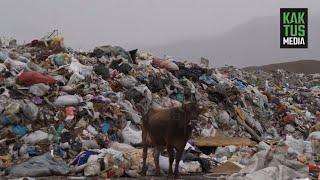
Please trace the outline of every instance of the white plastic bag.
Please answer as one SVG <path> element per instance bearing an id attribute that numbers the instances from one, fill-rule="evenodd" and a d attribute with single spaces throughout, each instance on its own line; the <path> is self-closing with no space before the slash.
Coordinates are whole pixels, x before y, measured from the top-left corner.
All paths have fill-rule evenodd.
<path id="1" fill-rule="evenodd" d="M 200 172 L 202 172 L 201 166 L 199 162 L 195 161 L 186 162 L 180 161 L 179 166 L 179 172 L 182 174 Z M 159 163 L 160 169 L 165 170 L 163 171 L 168 172 L 169 168 L 169 158 L 160 155 L 159 159 Z M 172 170 L 174 171 L 176 161 L 174 160 L 173 164 L 172 165 Z"/>
<path id="2" fill-rule="evenodd" d="M 140 130 L 135 130 L 131 128 L 133 127 L 130 127 L 131 122 L 129 121 L 128 120 L 126 127 L 123 129 L 122 134 L 124 140 L 124 144 L 125 143 L 133 145 L 142 143 L 142 131 Z"/>
<path id="3" fill-rule="evenodd" d="M 74 95 L 63 95 L 65 96 L 60 96 L 55 100 L 53 104 L 57 106 L 70 106 L 79 104 L 82 100 L 82 98 L 78 96 Z"/>

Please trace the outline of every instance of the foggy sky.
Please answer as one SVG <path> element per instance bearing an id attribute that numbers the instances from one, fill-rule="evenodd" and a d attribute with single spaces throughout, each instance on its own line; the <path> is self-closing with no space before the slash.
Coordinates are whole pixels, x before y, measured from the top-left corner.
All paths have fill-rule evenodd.
<path id="1" fill-rule="evenodd" d="M 58 29 L 65 37 L 66 44 L 74 48 L 79 48 L 92 49 L 94 46 L 107 44 L 118 45 L 128 48 L 141 47 L 146 47 L 169 44 L 178 41 L 198 38 L 204 38 L 208 36 L 218 36 L 238 25 L 259 17 L 270 16 L 278 16 L 280 7 L 290 7 L 309 8 L 309 17 L 315 12 L 320 13 L 320 0 L 0 0 L 0 36 L 13 37 L 20 41 L 27 41 L 44 36 L 53 29 Z"/>

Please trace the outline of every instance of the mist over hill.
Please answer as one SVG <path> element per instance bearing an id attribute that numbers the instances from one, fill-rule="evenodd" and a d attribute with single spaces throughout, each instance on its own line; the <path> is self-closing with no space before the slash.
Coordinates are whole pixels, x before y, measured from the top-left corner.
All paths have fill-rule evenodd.
<path id="1" fill-rule="evenodd" d="M 187 59 L 193 61 L 198 61 L 202 56 L 211 60 L 211 65 L 216 66 L 233 65 L 239 67 L 255 66 L 283 62 L 311 59 L 320 59 L 320 38 L 319 34 L 320 24 L 320 15 L 309 15 L 309 45 L 308 49 L 280 49 L 280 31 L 279 16 L 273 16 L 258 18 L 252 20 L 237 26 L 225 33 L 216 36 L 199 39 L 191 39 L 165 45 L 146 48 L 149 51 L 159 56 L 169 55 L 179 59 Z"/>

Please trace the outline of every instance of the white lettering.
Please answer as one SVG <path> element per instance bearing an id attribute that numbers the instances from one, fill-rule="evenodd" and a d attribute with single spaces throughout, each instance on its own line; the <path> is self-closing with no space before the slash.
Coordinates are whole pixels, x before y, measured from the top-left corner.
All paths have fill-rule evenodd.
<path id="1" fill-rule="evenodd" d="M 283 44 L 286 45 L 305 45 L 305 42 L 304 37 L 283 37 Z"/>
<path id="2" fill-rule="evenodd" d="M 286 45 L 291 44 L 289 42 L 290 38 L 288 37 L 283 37 L 283 44 Z"/>

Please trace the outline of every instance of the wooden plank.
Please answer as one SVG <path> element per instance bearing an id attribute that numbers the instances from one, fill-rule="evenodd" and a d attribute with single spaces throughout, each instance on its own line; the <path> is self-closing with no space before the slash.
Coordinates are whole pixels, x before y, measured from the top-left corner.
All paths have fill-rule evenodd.
<path id="1" fill-rule="evenodd" d="M 226 146 L 230 145 L 241 146 L 252 146 L 256 145 L 256 142 L 249 139 L 242 138 L 236 137 L 201 137 L 192 140 L 194 145 L 201 147 L 205 146 L 210 147 Z"/>

